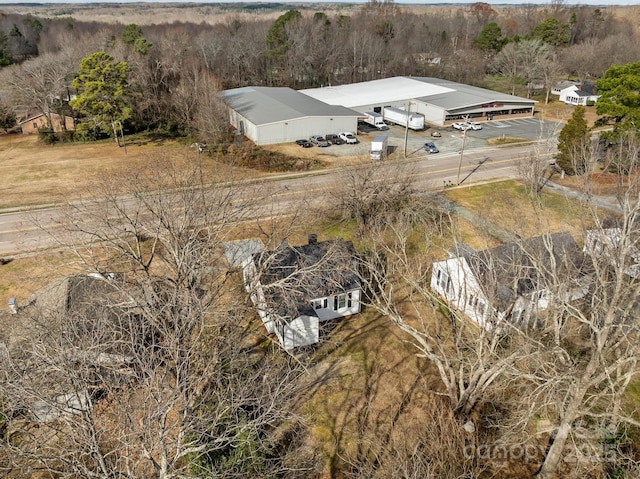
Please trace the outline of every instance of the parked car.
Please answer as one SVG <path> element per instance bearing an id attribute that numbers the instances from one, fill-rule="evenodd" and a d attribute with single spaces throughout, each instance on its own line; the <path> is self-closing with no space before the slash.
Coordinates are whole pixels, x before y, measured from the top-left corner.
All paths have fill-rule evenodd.
<path id="1" fill-rule="evenodd" d="M 311 136 L 310 140 L 311 142 L 319 147 L 326 147 L 330 146 L 330 144 L 323 136 L 319 135 L 313 135 L 315 136 Z"/>
<path id="2" fill-rule="evenodd" d="M 426 142 L 424 145 L 425 150 L 429 153 L 438 153 L 439 151 L 437 147 L 434 142 Z"/>
<path id="3" fill-rule="evenodd" d="M 326 136 L 325 134 L 325 138 L 329 143 L 333 144 L 338 145 L 344 144 L 344 140 L 339 137 L 339 135 L 333 134 L 327 134 Z"/>
<path id="4" fill-rule="evenodd" d="M 358 141 L 354 134 L 350 132 L 341 132 L 340 134 L 339 132 L 339 137 L 347 144 L 354 144 L 358 143 Z"/>
<path id="5" fill-rule="evenodd" d="M 441 137 L 441 132 L 438 130 L 432 130 L 430 134 L 431 137 Z"/>
<path id="6" fill-rule="evenodd" d="M 304 139 L 298 139 L 300 140 L 296 140 L 296 144 L 304 148 L 308 148 L 314 146 L 308 140 Z"/>
<path id="7" fill-rule="evenodd" d="M 465 131 L 471 128 L 471 126 L 466 122 L 453 122 L 451 126 L 455 129 L 463 131 Z"/>
<path id="8" fill-rule="evenodd" d="M 482 129 L 482 125 L 480 123 L 472 121 L 467 121 L 467 124 L 470 129 L 476 130 L 480 130 Z"/>

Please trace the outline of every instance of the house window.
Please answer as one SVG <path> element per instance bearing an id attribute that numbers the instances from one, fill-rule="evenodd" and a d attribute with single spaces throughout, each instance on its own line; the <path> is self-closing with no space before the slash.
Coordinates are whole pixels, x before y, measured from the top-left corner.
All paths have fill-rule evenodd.
<path id="1" fill-rule="evenodd" d="M 326 309 L 328 308 L 328 300 L 329 299 L 325 298 L 323 300 L 323 308 Z"/>
<path id="2" fill-rule="evenodd" d="M 337 311 L 338 309 L 338 296 L 334 296 L 334 302 L 333 307 L 334 311 Z"/>
<path id="3" fill-rule="evenodd" d="M 352 306 L 352 294 L 350 291 L 347 296 L 347 307 L 351 308 Z"/>
<path id="4" fill-rule="evenodd" d="M 468 306 L 473 307 L 473 304 L 475 299 L 474 295 L 470 295 L 468 299 Z"/>
<path id="5" fill-rule="evenodd" d="M 444 272 L 439 270 L 438 273 L 438 281 L 439 287 L 443 290 L 448 291 L 450 286 L 450 279 L 447 273 Z"/>
<path id="6" fill-rule="evenodd" d="M 478 304 L 478 308 L 477 308 L 480 315 L 483 316 L 485 312 L 486 306 L 483 302 L 479 302 Z"/>
<path id="7" fill-rule="evenodd" d="M 321 309 L 322 307 L 322 300 L 318 300 L 313 302 L 314 309 Z"/>
<path id="8" fill-rule="evenodd" d="M 339 294 L 339 309 L 342 309 L 346 307 L 346 302 L 347 298 L 345 294 L 341 294 L 340 296 Z"/>
<path id="9" fill-rule="evenodd" d="M 38 125 L 37 122 L 33 122 L 33 127 L 34 129 L 38 129 Z"/>

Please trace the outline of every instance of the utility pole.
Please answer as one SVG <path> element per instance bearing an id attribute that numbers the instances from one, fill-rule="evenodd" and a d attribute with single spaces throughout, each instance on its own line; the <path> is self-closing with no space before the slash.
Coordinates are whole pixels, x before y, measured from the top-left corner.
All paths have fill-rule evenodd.
<path id="1" fill-rule="evenodd" d="M 460 152 L 460 157 L 457 176 L 457 180 L 456 184 L 459 185 L 460 183 L 460 179 L 461 169 L 463 158 L 465 144 L 466 136 L 466 130 L 463 129 L 461 132 L 462 138 L 462 146 Z"/>
<path id="2" fill-rule="evenodd" d="M 407 102 L 407 112 L 405 129 L 404 144 L 404 158 L 406 159 L 407 155 L 407 151 L 408 133 L 408 127 L 410 119 L 410 109 L 411 101 Z"/>

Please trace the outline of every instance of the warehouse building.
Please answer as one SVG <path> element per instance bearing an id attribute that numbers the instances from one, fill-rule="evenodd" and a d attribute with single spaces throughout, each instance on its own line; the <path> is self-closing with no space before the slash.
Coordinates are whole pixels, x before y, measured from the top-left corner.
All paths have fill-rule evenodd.
<path id="1" fill-rule="evenodd" d="M 445 126 L 462 119 L 471 119 L 476 121 L 493 120 L 522 117 L 532 117 L 536 101 L 524 98 L 436 78 L 400 77 L 389 78 L 345 85 L 302 90 L 299 92 L 329 105 L 342 106 L 363 113 L 371 111 L 381 113 L 385 107 L 395 107 L 423 114 L 426 122 L 438 126 Z"/>
<path id="2" fill-rule="evenodd" d="M 259 145 L 291 142 L 302 138 L 344 131 L 356 131 L 359 113 L 343 106 L 330 104 L 288 88 L 262 87 L 245 87 L 223 91 L 222 97 L 229 107 L 230 122 L 238 131 Z"/>

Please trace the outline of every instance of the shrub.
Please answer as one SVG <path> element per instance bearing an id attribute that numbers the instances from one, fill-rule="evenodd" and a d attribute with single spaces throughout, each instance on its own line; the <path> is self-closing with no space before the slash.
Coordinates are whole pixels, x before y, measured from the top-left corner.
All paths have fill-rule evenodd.
<path id="1" fill-rule="evenodd" d="M 94 141 L 106 138 L 108 135 L 92 122 L 85 122 L 78 125 L 75 132 L 74 137 L 77 141 Z"/>
<path id="2" fill-rule="evenodd" d="M 57 136 L 51 128 L 42 127 L 38 129 L 38 137 L 40 141 L 46 144 L 55 144 L 58 140 Z"/>

